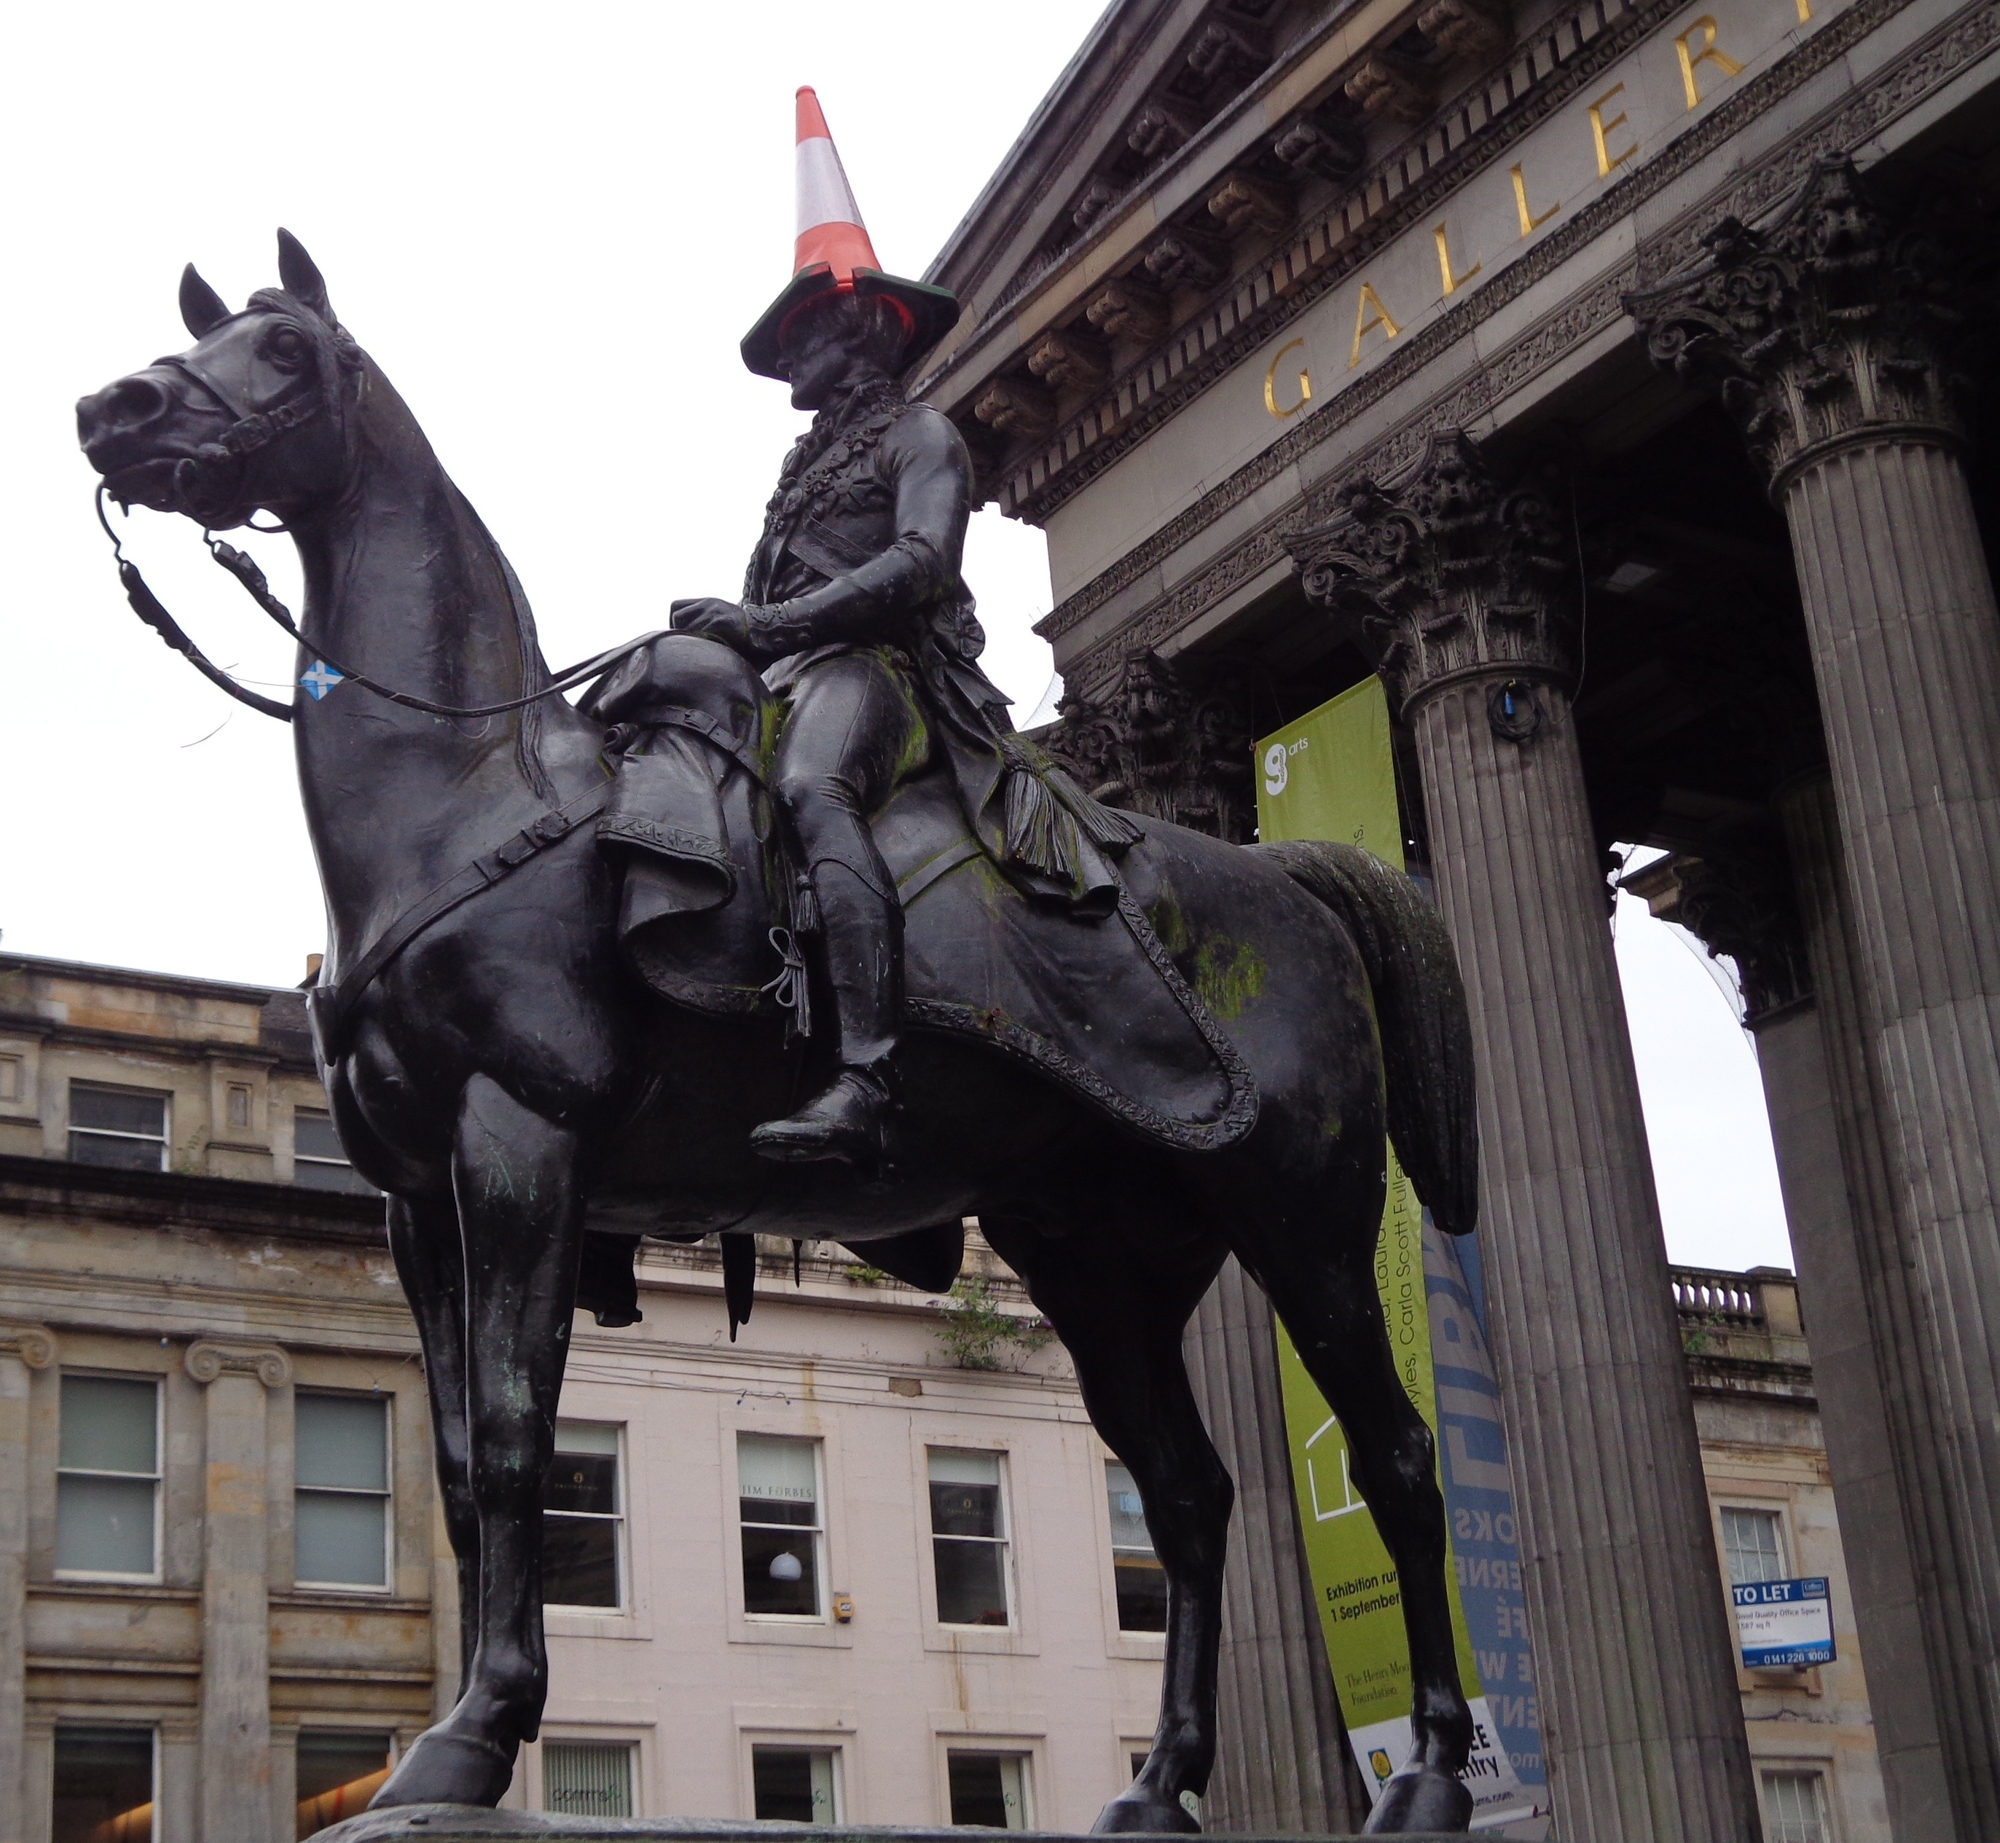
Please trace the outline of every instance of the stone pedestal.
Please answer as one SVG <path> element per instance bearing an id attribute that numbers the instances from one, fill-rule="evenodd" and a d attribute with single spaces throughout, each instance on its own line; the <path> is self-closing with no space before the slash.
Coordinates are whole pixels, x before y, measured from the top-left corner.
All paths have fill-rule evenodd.
<path id="1" fill-rule="evenodd" d="M 188 1374 L 205 1386 L 202 1643 L 199 1810 L 201 1843 L 270 1843 L 275 1831 L 271 1799 L 269 1688 L 267 1393 L 290 1382 L 290 1364 L 279 1349 L 203 1342 L 190 1345 L 184 1359 Z"/>
<path id="2" fill-rule="evenodd" d="M 1184 1341 L 1189 1377 L 1216 1450 L 1238 1485 L 1226 1570 L 1218 1676 L 1218 1748 L 1216 1768 L 1202 1803 L 1203 1828 L 1214 1833 L 1309 1833 L 1356 1830 L 1369 1807 L 1353 1768 L 1328 1664 L 1300 1533 L 1285 1430 L 1274 1317 L 1266 1297 L 1231 1257 L 1198 1310 Z"/>
<path id="3" fill-rule="evenodd" d="M 25 1725 L 27 1510 L 30 1371 L 48 1368 L 56 1359 L 57 1345 L 53 1334 L 38 1325 L 0 1324 L 0 1843 L 26 1843 L 29 1815 L 27 1807 L 28 1766 Z"/>
<path id="4" fill-rule="evenodd" d="M 1928 1377 L 1921 1416 L 1898 1455 L 1944 1769 L 1959 1838 L 1986 1837 L 2000 1803 L 2000 1337 L 2000 615 L 1961 464 L 1948 339 L 1955 324 L 1937 282 L 1937 254 L 1876 214 L 1851 164 L 1829 161 L 1775 219 L 1753 231 L 1732 221 L 1718 227 L 1703 265 L 1629 302 L 1659 361 L 1688 376 L 1716 378 L 1789 523 L 1826 733 L 1874 1064 L 1894 1129 L 1896 1208 L 1885 1220 L 1862 1219 L 1874 1271 L 1910 1262 L 1916 1311 L 1890 1301 L 1872 1322 L 1889 1374 Z M 1870 1673 L 1873 1697 L 1894 1692 Z"/>
<path id="5" fill-rule="evenodd" d="M 1434 437 L 1411 476 L 1390 490 L 1362 482 L 1347 492 L 1344 521 L 1296 545 L 1309 595 L 1360 615 L 1391 693 L 1416 731 L 1437 892 L 1459 954 L 1472 1014 L 1482 1155 L 1481 1224 L 1492 1338 L 1511 1456 L 1557 1834 L 1625 1843 L 1739 1843 L 1759 1830 L 1727 1620 L 1628 1036 L 1568 699 L 1567 534 L 1533 490 L 1496 488 L 1469 440 L 1455 432 Z"/>
<path id="6" fill-rule="evenodd" d="M 356 1817 L 318 1833 L 317 1843 L 507 1843 L 527 1837 L 557 1843 L 588 1839 L 622 1839 L 624 1843 L 853 1843 L 854 1838 L 882 1839 L 884 1843 L 967 1843 L 964 1828 L 892 1826 L 817 1826 L 690 1818 L 598 1819 L 432 1805 Z M 1425 1832 L 1407 1837 L 1404 1843 L 1464 1843 L 1463 1832 L 1453 1839 Z M 1243 1843 L 1280 1843 L 1276 1832 L 1246 1836 Z M 1318 1843 L 1359 1843 L 1354 1837 L 1324 1836 Z M 1021 1833 L 1053 1839 L 1068 1833 Z M 1078 1834 L 1072 1843 L 1089 1843 Z"/>

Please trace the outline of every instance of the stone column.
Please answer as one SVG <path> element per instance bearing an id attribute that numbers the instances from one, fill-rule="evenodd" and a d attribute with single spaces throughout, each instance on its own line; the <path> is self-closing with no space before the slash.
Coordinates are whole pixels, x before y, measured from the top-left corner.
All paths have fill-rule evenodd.
<path id="1" fill-rule="evenodd" d="M 272 1835 L 269 1690 L 269 1554 L 267 1460 L 268 1391 L 290 1382 L 290 1361 L 275 1347 L 200 1341 L 184 1354 L 187 1373 L 206 1388 L 199 1812 L 202 1843 L 269 1843 Z"/>
<path id="2" fill-rule="evenodd" d="M 1417 734 L 1437 891 L 1458 951 L 1472 1011 L 1482 1152 L 1481 1222 L 1494 1350 L 1510 1447 L 1558 1835 L 1623 1843 L 1741 1843 L 1759 1828 L 1728 1627 L 1608 917 L 1569 705 L 1568 534 L 1533 489 L 1498 490 L 1462 432 L 1435 435 L 1411 473 L 1394 487 L 1350 486 L 1336 524 L 1293 541 L 1309 596 L 1360 618 L 1390 692 Z"/>
<path id="3" fill-rule="evenodd" d="M 1267 1298 L 1231 1258 L 1205 1298 L 1186 1335 L 1185 1354 L 1194 1391 L 1216 1448 L 1239 1487 L 1226 1571 L 1218 1683 L 1219 1744 L 1215 1771 L 1202 1804 L 1203 1827 L 1212 1833 L 1319 1834 L 1359 1831 L 1370 1808 L 1356 1781 L 1326 1654 L 1301 1538 L 1284 1419 L 1274 1317 Z"/>
<path id="4" fill-rule="evenodd" d="M 57 1340 L 45 1327 L 22 1324 L 0 1324 L 0 1843 L 25 1843 L 28 1826 L 25 1687 L 29 1412 L 30 1371 L 46 1369 L 57 1360 Z"/>
<path id="5" fill-rule="evenodd" d="M 1850 163 L 1831 160 L 1761 228 L 1720 224 L 1701 265 L 1628 301 L 1657 361 L 1688 378 L 1714 378 L 1789 522 L 1823 714 L 1876 1065 L 1895 1128 L 1900 1214 L 1913 1267 L 1917 1322 L 1881 1321 L 1887 1337 L 1924 1336 L 1887 1360 L 1929 1370 L 1927 1420 L 1914 1450 L 1900 1454 L 1915 1564 L 1937 1614 L 1926 1620 L 1930 1671 L 1947 1779 L 1961 1836 L 1986 1836 L 2000 1801 L 2000 1358 L 2000 681 L 2000 617 L 1962 466 L 1948 349 L 1956 324 L 1936 284 L 1936 256 L 1918 237 L 1896 234 L 1873 209 Z"/>

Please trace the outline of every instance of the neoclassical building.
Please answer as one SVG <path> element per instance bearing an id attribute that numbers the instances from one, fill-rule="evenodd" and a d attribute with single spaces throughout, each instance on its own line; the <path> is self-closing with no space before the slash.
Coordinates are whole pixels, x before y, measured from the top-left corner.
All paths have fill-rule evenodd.
<path id="1" fill-rule="evenodd" d="M 1650 898 L 1735 962 L 1758 1040 L 1896 1835 L 1974 1843 L 2000 1809 L 2000 648 L 1986 531 L 1997 505 L 1989 350 L 2000 10 L 1979 0 L 1119 0 L 1106 11 L 930 271 L 968 310 L 915 385 L 963 428 L 990 499 L 1047 531 L 1056 605 L 1045 623 L 1068 694 L 1048 744 L 1112 799 L 1242 839 L 1254 816 L 1249 744 L 1374 671 L 1390 693 L 1411 860 L 1431 878 L 1465 965 L 1479 1062 L 1485 1268 L 1559 1835 L 1645 1843 L 1723 1843 L 1755 1833 L 1755 1798 L 1635 1079 L 1605 917 L 1618 847 L 1665 847 Z M 1262 1526 L 1261 1599 L 1231 1603 L 1230 1647 L 1289 1671 L 1297 1760 L 1325 1755 L 1325 1699 L 1279 1636 L 1305 1617 L 1284 1516 Z M 1325 1826 L 1341 1802 L 1310 1773 L 1221 1786 L 1232 1813 Z"/>

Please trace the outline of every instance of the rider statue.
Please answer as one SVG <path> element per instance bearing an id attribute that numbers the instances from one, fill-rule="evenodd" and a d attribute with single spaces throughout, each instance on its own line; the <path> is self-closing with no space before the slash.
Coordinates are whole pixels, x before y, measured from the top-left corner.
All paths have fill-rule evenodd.
<path id="1" fill-rule="evenodd" d="M 762 1156 L 785 1161 L 838 1159 L 867 1168 L 880 1159 L 902 1003 L 902 914 L 894 882 L 871 833 L 870 819 L 905 778 L 935 764 L 950 770 L 974 837 L 1027 894 L 1100 915 L 1115 901 L 1116 882 L 1107 860 L 1139 835 L 1126 820 L 1088 801 L 1010 728 L 1006 699 L 976 663 L 985 641 L 959 568 L 972 501 L 972 464 L 957 428 L 937 409 L 908 401 L 897 378 L 952 330 L 959 306 L 948 291 L 881 273 L 812 90 L 798 92 L 799 226 L 795 277 L 741 344 L 750 371 L 790 383 L 793 405 L 816 416 L 785 460 L 738 603 L 709 597 L 675 602 L 671 626 L 726 643 L 759 668 L 785 708 L 769 788 L 788 828 L 800 884 L 794 922 L 819 945 L 814 972 L 825 981 L 836 1030 L 831 1081 L 792 1115 L 758 1126 L 751 1143 Z"/>

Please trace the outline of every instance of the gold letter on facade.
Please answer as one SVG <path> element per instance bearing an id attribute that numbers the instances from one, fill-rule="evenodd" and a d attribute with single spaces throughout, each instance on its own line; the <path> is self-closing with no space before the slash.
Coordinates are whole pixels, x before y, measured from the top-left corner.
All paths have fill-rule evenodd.
<path id="1" fill-rule="evenodd" d="M 1265 377 L 1263 390 L 1265 407 L 1270 415 L 1281 420 L 1294 416 L 1311 400 L 1312 392 L 1309 370 L 1303 363 L 1298 373 L 1299 400 L 1288 407 L 1281 407 L 1277 401 L 1276 378 L 1280 364 L 1290 352 L 1303 349 L 1305 343 L 1303 339 L 1296 339 L 1282 347 L 1274 357 Z"/>
<path id="2" fill-rule="evenodd" d="M 1538 216 L 1531 213 L 1522 165 L 1517 163 L 1510 170 L 1521 233 L 1524 238 L 1561 209 L 1560 200 Z"/>
<path id="3" fill-rule="evenodd" d="M 1728 78 L 1739 74 L 1743 68 L 1741 64 L 1718 49 L 1715 42 L 1718 29 L 1713 16 L 1702 16 L 1675 40 L 1688 111 L 1692 111 L 1699 106 L 1701 98 L 1696 75 L 1696 68 L 1704 62 L 1713 62 Z M 1703 45 L 1699 51 L 1690 51 L 1689 41 L 1698 33 L 1703 34 Z M 1801 20 L 1808 17 L 1807 0 L 1799 0 Z"/>
<path id="4" fill-rule="evenodd" d="M 1443 294 L 1448 298 L 1464 283 L 1480 273 L 1483 267 L 1483 263 L 1475 263 L 1472 268 L 1454 276 L 1448 244 L 1446 224 L 1442 222 L 1435 227 L 1434 233 L 1439 261 Z"/>
<path id="5" fill-rule="evenodd" d="M 1607 134 L 1629 123 L 1624 111 L 1607 121 L 1601 116 L 1602 107 L 1626 88 L 1621 81 L 1589 106 L 1588 113 L 1592 131 L 1599 178 L 1608 177 L 1615 168 L 1630 159 L 1639 150 L 1637 141 L 1614 156 L 1607 147 Z"/>
<path id="6" fill-rule="evenodd" d="M 1357 311 L 1357 319 L 1349 369 L 1354 368 L 1360 361 L 1362 340 L 1366 332 L 1379 326 L 1384 329 L 1387 339 L 1393 339 L 1399 335 L 1400 329 L 1371 285 L 1365 281 L 1361 285 Z"/>

